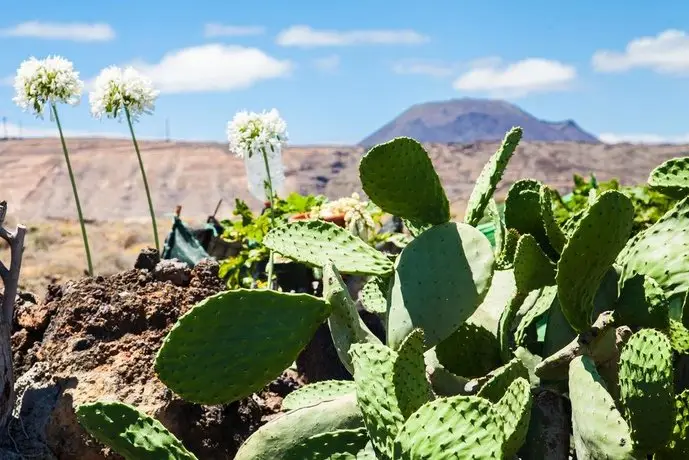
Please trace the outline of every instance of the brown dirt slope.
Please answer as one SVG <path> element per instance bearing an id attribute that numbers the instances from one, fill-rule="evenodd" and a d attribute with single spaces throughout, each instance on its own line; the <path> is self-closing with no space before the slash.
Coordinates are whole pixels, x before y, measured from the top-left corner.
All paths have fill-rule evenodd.
<path id="1" fill-rule="evenodd" d="M 182 204 L 185 217 L 202 217 L 212 212 L 220 198 L 232 205 L 236 196 L 257 205 L 246 191 L 244 167 L 241 160 L 228 153 L 224 143 L 141 142 L 157 215 L 171 213 L 177 204 Z M 498 193 L 502 195 L 514 180 L 524 177 L 538 178 L 564 191 L 570 187 L 572 174 L 595 172 L 599 178 L 622 177 L 624 183 L 643 183 L 654 166 L 667 159 L 689 151 L 687 146 L 668 145 L 654 146 L 571 143 L 523 142 L 509 167 Z M 58 139 L 32 139 L 0 142 L 0 199 L 9 200 L 11 216 L 30 222 L 53 218 L 73 219 L 76 215 L 69 182 Z M 148 212 L 136 158 L 129 141 L 106 139 L 68 139 L 86 218 L 98 220 L 122 220 L 146 217 Z M 287 147 L 285 156 L 288 191 L 322 193 L 334 198 L 359 190 L 358 163 L 365 150 L 359 147 L 314 147 Z M 464 203 L 483 165 L 497 147 L 497 142 L 467 144 L 432 144 L 426 145 L 452 202 Z M 228 207 L 222 207 L 221 214 L 228 214 Z"/>

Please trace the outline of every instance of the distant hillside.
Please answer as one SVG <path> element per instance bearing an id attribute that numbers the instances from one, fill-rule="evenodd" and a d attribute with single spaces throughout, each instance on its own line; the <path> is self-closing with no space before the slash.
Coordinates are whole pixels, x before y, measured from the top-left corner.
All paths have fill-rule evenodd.
<path id="1" fill-rule="evenodd" d="M 421 142 L 438 143 L 470 143 L 480 141 L 492 141 L 501 140 L 507 131 L 514 126 L 521 126 L 524 130 L 524 140 L 552 142 L 557 141 L 573 141 L 593 143 L 601 142 L 595 137 L 583 130 L 572 120 L 553 122 L 541 120 L 524 111 L 518 107 L 505 101 L 497 100 L 463 98 L 446 101 L 432 102 L 414 105 L 399 116 L 359 143 L 363 146 L 371 146 L 401 136 L 411 137 Z"/>

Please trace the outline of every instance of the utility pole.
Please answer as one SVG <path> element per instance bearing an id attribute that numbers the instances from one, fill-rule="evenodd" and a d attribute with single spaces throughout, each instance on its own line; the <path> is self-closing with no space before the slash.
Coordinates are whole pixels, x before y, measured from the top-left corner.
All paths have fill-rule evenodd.
<path id="1" fill-rule="evenodd" d="M 166 117 L 165 122 L 165 138 L 166 142 L 170 142 L 170 127 L 169 118 Z"/>
<path id="2" fill-rule="evenodd" d="M 8 140 L 9 137 L 8 132 L 7 121 L 7 117 L 5 116 L 2 117 L 3 131 L 3 138 L 4 140 Z"/>

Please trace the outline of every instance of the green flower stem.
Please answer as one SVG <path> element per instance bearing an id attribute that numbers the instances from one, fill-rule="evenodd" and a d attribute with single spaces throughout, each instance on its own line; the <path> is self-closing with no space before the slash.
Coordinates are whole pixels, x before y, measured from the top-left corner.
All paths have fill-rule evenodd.
<path id="1" fill-rule="evenodd" d="M 125 104 L 124 108 L 128 124 L 137 156 L 142 176 L 148 203 L 152 224 L 156 249 L 160 254 L 160 246 L 157 225 L 153 206 L 150 191 L 144 166 L 137 140 L 135 135 L 129 110 Z"/>
<path id="2" fill-rule="evenodd" d="M 267 182 L 269 195 L 270 211 L 270 216 L 271 228 L 274 228 L 274 196 L 271 175 L 267 155 L 265 148 L 262 148 L 262 152 L 267 175 Z M 269 253 L 269 258 L 267 270 L 268 284 L 267 289 L 272 289 L 272 282 L 274 266 L 274 253 L 271 249 Z"/>
<path id="3" fill-rule="evenodd" d="M 54 103 L 51 103 L 51 108 L 55 118 L 59 132 L 64 155 L 72 187 L 81 228 L 82 236 L 85 249 L 88 267 L 88 272 L 89 276 L 93 276 L 93 267 L 89 245 L 83 215 L 77 190 L 74 176 L 69 157 L 68 151 L 64 137 L 56 106 Z"/>

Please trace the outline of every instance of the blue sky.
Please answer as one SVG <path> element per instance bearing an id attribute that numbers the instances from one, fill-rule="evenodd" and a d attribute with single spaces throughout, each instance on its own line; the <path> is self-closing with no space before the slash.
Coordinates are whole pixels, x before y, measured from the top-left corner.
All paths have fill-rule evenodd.
<path id="1" fill-rule="evenodd" d="M 266 0 L 262 2 L 122 0 L 110 7 L 103 2 L 35 0 L 30 2 L 6 2 L 0 9 L 0 116 L 6 116 L 13 131 L 21 123 L 24 134 L 49 135 L 55 131 L 49 119 L 37 120 L 13 106 L 11 81 L 19 63 L 28 57 L 58 54 L 72 60 L 86 82 L 107 65 L 133 65 L 149 75 L 161 91 L 155 114 L 142 119 L 137 129 L 142 137 L 164 137 L 165 119 L 169 119 L 173 139 L 224 141 L 226 124 L 236 111 L 277 108 L 286 120 L 292 144 L 356 143 L 413 104 L 460 97 L 497 97 L 510 100 L 537 117 L 550 120 L 573 119 L 585 129 L 608 140 L 689 142 L 689 1 L 679 0 L 653 2 L 603 1 L 556 2 L 541 0 L 504 1 L 416 0 L 284 1 Z M 94 121 L 89 116 L 87 95 L 79 106 L 61 108 L 64 128 L 74 135 L 125 133 L 125 127 L 114 120 Z"/>

